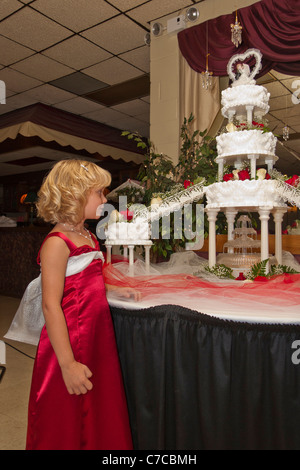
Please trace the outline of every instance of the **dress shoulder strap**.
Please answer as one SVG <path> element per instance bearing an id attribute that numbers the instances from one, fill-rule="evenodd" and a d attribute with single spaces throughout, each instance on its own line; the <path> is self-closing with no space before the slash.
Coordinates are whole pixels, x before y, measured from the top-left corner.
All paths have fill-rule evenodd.
<path id="1" fill-rule="evenodd" d="M 50 232 L 45 238 L 42 244 L 38 253 L 37 259 L 37 263 L 40 264 L 40 253 L 43 246 L 46 241 L 49 238 L 56 236 L 64 240 L 70 251 L 71 251 L 77 248 L 77 246 L 64 234 L 60 232 Z"/>

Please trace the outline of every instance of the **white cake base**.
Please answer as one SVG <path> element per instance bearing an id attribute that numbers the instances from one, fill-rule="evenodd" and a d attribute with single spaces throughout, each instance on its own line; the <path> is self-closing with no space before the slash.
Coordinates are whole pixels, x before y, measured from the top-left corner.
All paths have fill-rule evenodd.
<path id="1" fill-rule="evenodd" d="M 134 222 L 117 222 L 109 224 L 105 231 L 106 239 L 107 241 L 118 242 L 117 244 L 121 245 L 120 241 L 129 241 L 133 244 L 140 244 L 139 241 L 144 240 L 150 240 L 150 230 L 149 223 L 143 219 L 144 220 L 138 220 Z"/>
<path id="2" fill-rule="evenodd" d="M 207 187 L 206 192 L 207 204 L 207 208 L 217 208 L 234 207 L 239 208 L 246 207 L 250 209 L 252 207 L 286 207 L 285 203 L 276 190 L 276 182 L 273 180 L 246 180 L 244 181 L 236 180 L 225 182 L 215 183 Z"/>
<path id="3" fill-rule="evenodd" d="M 251 84 L 253 85 L 243 85 L 237 86 L 223 90 L 221 100 L 223 116 L 231 119 L 235 115 L 238 119 L 243 116 L 245 116 L 245 110 L 247 106 L 253 107 L 253 117 L 259 118 L 268 113 L 269 109 L 268 101 L 269 103 L 270 93 L 262 86 Z"/>
<path id="4" fill-rule="evenodd" d="M 277 138 L 270 132 L 264 133 L 263 131 L 254 129 L 256 130 L 247 130 L 225 133 L 216 138 L 217 144 L 218 159 L 226 157 L 235 157 L 241 155 L 262 155 L 275 157 Z"/>

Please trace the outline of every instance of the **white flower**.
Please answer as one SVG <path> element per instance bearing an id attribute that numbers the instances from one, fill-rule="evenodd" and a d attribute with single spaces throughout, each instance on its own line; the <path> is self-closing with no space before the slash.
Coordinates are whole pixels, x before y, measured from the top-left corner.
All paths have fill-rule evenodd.
<path id="1" fill-rule="evenodd" d="M 121 214 L 116 210 L 113 210 L 111 214 L 110 213 L 110 217 L 108 223 L 110 225 L 117 222 L 121 220 L 122 218 Z"/>
<path id="2" fill-rule="evenodd" d="M 234 132 L 238 129 L 237 128 L 232 122 L 229 122 L 226 127 L 226 128 L 229 133 Z"/>
<path id="3" fill-rule="evenodd" d="M 160 197 L 156 197 L 158 198 L 152 198 L 151 203 L 151 205 L 161 205 L 163 201 Z"/>
<path id="4" fill-rule="evenodd" d="M 234 172 L 232 172 L 234 176 L 235 181 L 236 180 L 239 180 L 239 171 L 241 170 L 236 170 L 238 169 L 234 170 L 232 171 Z"/>
<path id="5" fill-rule="evenodd" d="M 258 169 L 257 172 L 257 176 L 259 180 L 264 180 L 266 176 L 267 171 L 265 170 L 267 169 Z"/>

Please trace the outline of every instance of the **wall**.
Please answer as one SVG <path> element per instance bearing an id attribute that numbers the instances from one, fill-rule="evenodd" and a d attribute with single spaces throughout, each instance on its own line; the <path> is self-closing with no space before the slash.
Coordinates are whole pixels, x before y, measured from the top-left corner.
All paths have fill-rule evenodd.
<path id="1" fill-rule="evenodd" d="M 179 55 L 180 53 L 176 34 L 168 34 L 165 30 L 162 35 L 156 37 L 151 34 L 151 49 L 150 53 L 151 65 L 150 71 L 151 81 L 150 135 L 150 140 L 154 145 L 158 153 L 162 153 L 167 155 L 175 162 L 177 162 L 179 153 L 180 145 L 179 135 L 181 126 L 179 108 Z M 251 0 L 206 0 L 195 5 L 199 10 L 200 16 L 197 22 L 187 23 L 187 28 L 216 17 L 233 12 L 238 8 L 242 8 L 258 2 Z M 166 28 L 167 20 L 177 15 L 173 15 L 158 21 Z M 180 13 L 184 14 L 186 10 Z"/>

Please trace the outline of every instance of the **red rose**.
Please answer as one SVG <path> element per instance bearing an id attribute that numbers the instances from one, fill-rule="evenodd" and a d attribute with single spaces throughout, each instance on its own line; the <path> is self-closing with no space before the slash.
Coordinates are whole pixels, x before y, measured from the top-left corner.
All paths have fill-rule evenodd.
<path id="1" fill-rule="evenodd" d="M 228 173 L 230 174 L 225 174 L 223 178 L 223 181 L 229 181 L 234 179 L 234 177 L 233 173 Z"/>
<path id="2" fill-rule="evenodd" d="M 194 184 L 190 181 L 188 180 L 186 180 L 185 179 L 184 184 L 185 189 L 186 189 L 192 185 Z"/>
<path id="3" fill-rule="evenodd" d="M 265 178 L 267 180 L 271 179 L 271 177 L 267 172 Z"/>
<path id="4" fill-rule="evenodd" d="M 299 177 L 298 175 L 294 175 L 294 176 L 286 181 L 285 182 L 290 185 L 296 187 L 298 186 L 299 182 Z"/>
<path id="5" fill-rule="evenodd" d="M 249 170 L 241 170 L 238 174 L 240 180 L 244 181 L 245 180 L 250 179 L 250 175 L 248 171 Z"/>
<path id="6" fill-rule="evenodd" d="M 236 280 L 241 280 L 242 281 L 246 280 L 246 278 L 243 273 L 240 273 L 238 277 L 237 276 Z"/>
<path id="7" fill-rule="evenodd" d="M 125 218 L 123 219 L 130 221 L 128 220 L 132 220 L 134 213 L 135 212 L 131 212 L 127 210 L 125 211 L 120 211 L 120 214 Z"/>
<path id="8" fill-rule="evenodd" d="M 258 276 L 253 280 L 256 281 L 263 282 L 267 282 L 268 280 L 266 277 L 262 276 Z"/>

